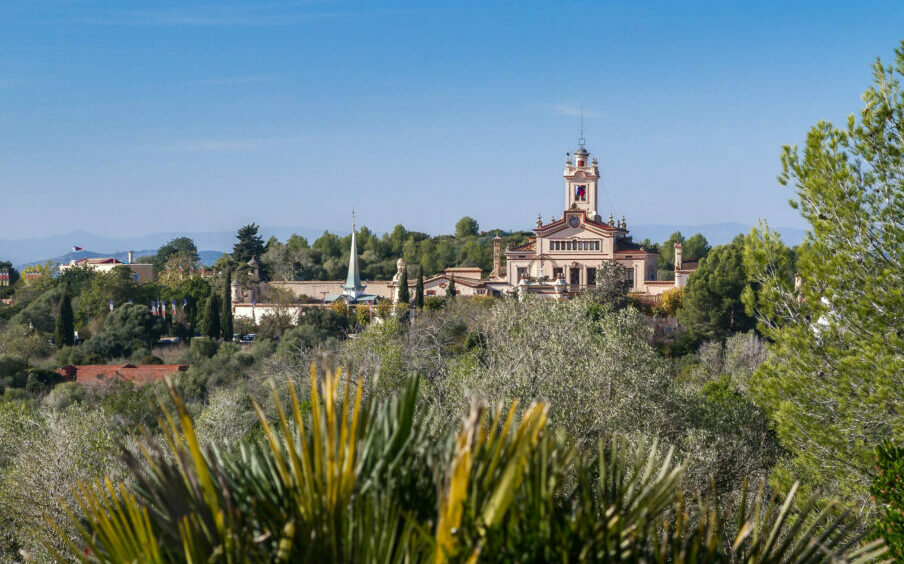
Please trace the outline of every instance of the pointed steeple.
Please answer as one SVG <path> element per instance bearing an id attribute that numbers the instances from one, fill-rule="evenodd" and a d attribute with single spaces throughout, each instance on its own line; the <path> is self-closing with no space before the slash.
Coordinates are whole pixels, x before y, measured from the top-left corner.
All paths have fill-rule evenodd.
<path id="1" fill-rule="evenodd" d="M 343 294 L 355 298 L 359 297 L 363 293 L 364 287 L 361 282 L 358 264 L 356 241 L 356 228 L 354 220 L 354 212 L 353 215 L 353 228 L 351 242 L 349 265 L 347 279 L 343 287 Z"/>

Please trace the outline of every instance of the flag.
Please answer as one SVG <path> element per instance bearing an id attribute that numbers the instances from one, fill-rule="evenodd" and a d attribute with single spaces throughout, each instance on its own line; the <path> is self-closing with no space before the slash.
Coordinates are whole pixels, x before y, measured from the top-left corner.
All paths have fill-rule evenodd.
<path id="1" fill-rule="evenodd" d="M 172 301 L 171 299 L 171 307 L 172 317 L 175 318 L 176 314 L 176 306 L 174 298 Z"/>
<path id="2" fill-rule="evenodd" d="M 252 302 L 252 322 L 256 323 L 255 309 L 256 307 L 256 299 L 253 299 Z"/>
<path id="3" fill-rule="evenodd" d="M 183 298 L 183 303 L 182 308 L 183 312 L 187 306 L 187 298 Z"/>
<path id="4" fill-rule="evenodd" d="M 83 250 L 83 247 L 77 245 L 72 247 L 73 251 L 73 252 L 77 252 Z"/>
<path id="5" fill-rule="evenodd" d="M 158 306 L 160 314 L 163 318 L 164 322 L 166 319 L 166 304 L 162 300 L 158 302 Z"/>
<path id="6" fill-rule="evenodd" d="M 114 303 L 112 297 L 109 301 L 109 306 L 110 312 L 113 312 L 114 310 Z"/>
<path id="7" fill-rule="evenodd" d="M 151 309 L 151 311 L 152 315 L 156 316 L 157 314 L 157 306 L 156 302 L 152 300 Z"/>

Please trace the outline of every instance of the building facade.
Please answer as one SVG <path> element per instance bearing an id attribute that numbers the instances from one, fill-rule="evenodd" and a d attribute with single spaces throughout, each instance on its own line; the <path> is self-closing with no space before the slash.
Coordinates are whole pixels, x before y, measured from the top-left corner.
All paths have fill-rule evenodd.
<path id="1" fill-rule="evenodd" d="M 59 268 L 61 273 L 70 268 L 77 267 L 87 268 L 101 272 L 108 272 L 119 266 L 127 266 L 131 271 L 133 280 L 138 283 L 152 282 L 155 278 L 153 264 L 142 264 L 133 262 L 133 253 L 129 251 L 129 260 L 126 264 L 115 258 L 85 258 L 78 260 L 72 260 L 67 264 L 61 264 Z"/>

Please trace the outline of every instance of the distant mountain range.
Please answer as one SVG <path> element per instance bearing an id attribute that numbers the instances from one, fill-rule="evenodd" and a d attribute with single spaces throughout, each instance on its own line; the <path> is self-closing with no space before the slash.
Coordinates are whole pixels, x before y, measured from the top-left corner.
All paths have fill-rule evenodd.
<path id="1" fill-rule="evenodd" d="M 637 224 L 628 226 L 634 241 L 642 241 L 647 238 L 655 242 L 662 242 L 666 240 L 676 231 L 680 231 L 686 238 L 698 233 L 702 233 L 711 246 L 725 244 L 730 242 L 739 234 L 748 234 L 753 226 L 732 222 L 721 223 L 685 226 L 675 225 L 645 225 Z M 784 243 L 789 246 L 795 246 L 802 242 L 806 234 L 806 230 L 792 227 L 773 227 L 769 228 L 779 232 Z"/>
<path id="2" fill-rule="evenodd" d="M 235 242 L 235 232 L 163 233 L 119 238 L 101 236 L 82 231 L 75 231 L 65 234 L 38 238 L 0 239 L 0 260 L 9 260 L 19 268 L 33 264 L 43 264 L 49 260 L 53 263 L 67 263 L 74 259 L 102 257 L 112 257 L 125 261 L 129 250 L 134 250 L 135 257 L 154 254 L 158 248 L 176 237 L 190 237 L 198 248 L 230 250 Z M 712 246 L 730 242 L 736 235 L 749 233 L 751 226 L 739 223 L 728 222 L 702 225 L 689 225 L 637 224 L 628 226 L 636 242 L 648 238 L 652 241 L 665 241 L 674 231 L 680 231 L 686 237 L 702 232 Z M 261 227 L 260 234 L 266 240 L 273 236 L 284 242 L 292 233 L 304 236 L 311 242 L 322 234 L 324 230 L 306 227 Z M 805 230 L 791 227 L 778 227 L 785 245 L 798 245 L 805 237 Z M 200 250 L 202 264 L 211 265 L 225 252 L 220 250 Z M 75 252 L 70 251 L 75 244 L 85 250 Z M 334 230 L 340 235 L 345 234 L 346 230 Z"/>
<path id="3" fill-rule="evenodd" d="M 128 251 L 123 251 L 111 253 L 104 253 L 82 250 L 80 251 L 73 251 L 57 257 L 17 264 L 16 268 L 21 270 L 28 266 L 35 265 L 43 265 L 49 261 L 52 264 L 67 264 L 73 260 L 79 260 L 87 258 L 114 258 L 127 263 L 128 255 Z M 205 266 L 213 265 L 224 254 L 222 251 L 208 250 L 198 252 L 201 264 Z M 140 257 L 156 254 L 156 249 L 134 250 L 134 258 L 137 262 Z"/>
<path id="4" fill-rule="evenodd" d="M 98 257 L 126 257 L 129 250 L 134 250 L 136 257 L 155 253 L 157 249 L 172 239 L 183 236 L 192 238 L 199 249 L 214 249 L 231 250 L 236 240 L 235 231 L 182 233 L 168 232 L 137 236 L 111 237 L 93 234 L 85 231 L 74 231 L 69 233 L 45 237 L 14 239 L 0 239 L 0 260 L 9 260 L 15 265 L 42 264 L 48 260 L 55 262 L 68 262 L 73 258 Z M 310 240 L 319 237 L 323 230 L 302 227 L 296 228 L 273 228 L 261 227 L 260 233 L 265 241 L 272 235 L 283 241 L 294 233 L 304 236 Z M 216 252 L 217 259 L 223 251 L 210 250 L 201 252 L 203 262 L 217 260 L 209 258 Z M 76 253 L 71 252 L 74 245 L 85 249 Z M 84 255 L 79 253 L 94 253 Z"/>

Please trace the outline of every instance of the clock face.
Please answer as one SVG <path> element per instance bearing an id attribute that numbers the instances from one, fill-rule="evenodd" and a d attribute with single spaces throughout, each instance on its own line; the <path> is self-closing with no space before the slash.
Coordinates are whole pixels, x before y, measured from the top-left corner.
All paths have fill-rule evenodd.
<path id="1" fill-rule="evenodd" d="M 577 227 L 579 224 L 579 218 L 576 216 L 571 216 L 569 219 L 569 225 L 572 227 Z"/>

